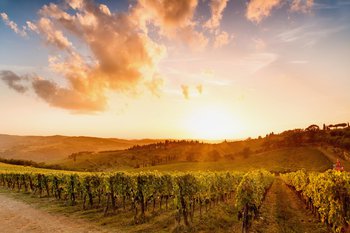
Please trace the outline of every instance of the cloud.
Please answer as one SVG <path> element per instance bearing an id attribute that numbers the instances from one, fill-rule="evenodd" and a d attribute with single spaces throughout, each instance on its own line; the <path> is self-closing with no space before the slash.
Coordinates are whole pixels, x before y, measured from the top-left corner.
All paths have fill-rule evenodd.
<path id="1" fill-rule="evenodd" d="M 158 64 L 166 55 L 167 51 L 162 41 L 183 43 L 195 50 L 200 50 L 206 47 L 209 41 L 206 35 L 199 30 L 200 26 L 194 17 L 198 6 L 198 0 L 135 0 L 126 11 L 111 11 L 106 5 L 97 3 L 92 0 L 65 0 L 65 2 L 57 4 L 51 3 L 44 5 L 38 12 L 38 18 L 32 21 L 27 21 L 23 32 L 35 32 L 42 38 L 46 45 L 55 48 L 49 58 L 49 69 L 56 73 L 55 78 L 35 76 L 27 80 L 27 86 L 23 85 L 24 90 L 30 89 L 35 94 L 51 106 L 62 108 L 75 112 L 97 112 L 105 110 L 108 106 L 107 93 L 112 92 L 135 95 L 146 89 L 156 96 L 160 96 L 160 91 L 164 81 L 159 73 Z M 219 27 L 223 12 L 229 0 L 219 1 L 211 1 L 211 18 L 208 22 L 209 27 Z M 215 47 L 220 47 L 228 43 L 230 36 L 226 33 L 216 29 Z M 14 80 L 11 85 L 20 90 L 20 80 Z M 185 96 L 189 97 L 188 86 L 183 85 L 182 89 Z M 11 22 L 4 12 L 1 16 L 5 22 Z M 20 33 L 15 23 L 9 23 L 13 29 Z M 79 49 L 83 48 L 83 54 Z M 75 46 L 76 41 L 79 45 Z"/>
<path id="2" fill-rule="evenodd" d="M 144 15 L 146 13 L 147 19 L 151 20 L 163 30 L 173 29 L 186 27 L 194 23 L 192 21 L 194 14 L 195 10 L 198 4 L 198 0 L 179 0 L 175 1 L 171 0 L 165 0 L 161 1 L 157 0 L 138 0 L 138 5 L 136 10 L 144 10 Z"/>
<path id="3" fill-rule="evenodd" d="M 157 70 L 158 61 L 166 54 L 165 46 L 151 39 L 145 29 L 141 27 L 140 19 L 135 16 L 132 9 L 126 12 L 110 12 L 107 6 L 96 4 L 92 1 L 67 1 L 68 4 L 57 5 L 52 3 L 48 5 L 44 5 L 39 12 L 40 18 L 35 22 L 27 23 L 29 30 L 36 31 L 45 40 L 47 45 L 57 48 L 56 55 L 49 56 L 49 68 L 65 80 L 59 82 L 43 77 L 32 79 L 30 87 L 34 93 L 51 106 L 62 108 L 75 112 L 97 112 L 105 110 L 107 106 L 106 92 L 111 91 L 134 95 L 143 86 L 159 97 L 159 92 L 162 82 Z M 66 35 L 77 38 L 81 46 L 85 46 L 90 49 L 90 55 L 86 57 L 78 52 Z"/>
<path id="4" fill-rule="evenodd" d="M 184 97 L 184 98 L 188 100 L 189 98 L 189 86 L 185 85 L 181 85 L 182 93 Z"/>
<path id="5" fill-rule="evenodd" d="M 250 1 L 247 6 L 246 17 L 249 20 L 256 23 L 260 23 L 262 19 L 266 18 L 266 17 L 270 16 L 272 10 L 287 2 L 289 3 L 290 10 L 293 12 L 299 12 L 306 13 L 310 12 L 314 4 L 314 0 L 292 0 L 288 1 L 276 0 L 250 0 Z"/>
<path id="6" fill-rule="evenodd" d="M 102 12 L 109 16 L 111 15 L 111 13 L 109 9 L 106 5 L 102 4 L 101 5 L 100 3 L 99 8 L 101 11 Z"/>
<path id="7" fill-rule="evenodd" d="M 27 91 L 28 89 L 20 82 L 25 81 L 28 79 L 26 76 L 19 76 L 12 72 L 13 71 L 3 70 L 5 71 L 0 71 L 0 77 L 3 82 L 10 88 L 20 93 L 23 93 Z"/>
<path id="8" fill-rule="evenodd" d="M 178 31 L 177 38 L 184 42 L 188 45 L 194 50 L 196 51 L 200 51 L 204 49 L 207 45 L 209 41 L 207 37 L 202 33 L 198 32 L 194 30 L 190 27 L 186 27 L 182 29 L 178 29 Z"/>
<path id="9" fill-rule="evenodd" d="M 164 82 L 164 80 L 158 75 L 155 76 L 157 77 L 154 77 L 151 81 L 146 83 L 146 85 L 151 92 L 154 96 L 160 97 L 161 87 L 163 86 Z"/>
<path id="10" fill-rule="evenodd" d="M 182 93 L 185 99 L 188 100 L 190 99 L 190 89 L 189 91 L 190 87 L 187 85 L 181 85 L 181 87 Z M 199 85 L 195 86 L 196 91 L 197 89 L 198 94 L 202 94 L 203 90 L 203 88 L 202 84 L 197 84 Z"/>
<path id="11" fill-rule="evenodd" d="M 22 29 L 24 30 L 19 29 L 16 23 L 10 20 L 7 14 L 3 12 L 4 13 L 0 13 L 0 15 L 5 24 L 9 27 L 17 34 L 18 34 L 23 37 L 27 36 L 27 34 L 24 28 Z"/>
<path id="12" fill-rule="evenodd" d="M 57 84 L 51 81 L 38 78 L 33 80 L 32 85 L 33 89 L 38 96 L 50 104 L 51 106 L 63 108 L 72 110 L 79 113 L 91 112 L 92 108 L 95 111 L 103 111 L 106 104 L 106 100 L 105 96 L 98 92 L 93 93 L 87 96 L 85 92 L 76 91 L 75 89 L 61 88 Z"/>
<path id="13" fill-rule="evenodd" d="M 202 84 L 200 84 L 196 86 L 196 88 L 199 94 L 202 94 L 203 90 L 203 88 Z"/>
<path id="14" fill-rule="evenodd" d="M 39 33 L 38 27 L 33 23 L 30 21 L 26 21 L 27 27 L 28 29 L 34 32 Z"/>
<path id="15" fill-rule="evenodd" d="M 280 5 L 282 1 L 280 0 L 250 0 L 250 2 L 248 4 L 246 14 L 247 19 L 253 22 L 258 23 L 264 18 L 269 16 L 272 9 L 275 8 Z"/>
<path id="16" fill-rule="evenodd" d="M 37 27 L 41 34 L 45 36 L 46 40 L 47 43 L 55 46 L 60 49 L 64 49 L 69 50 L 72 48 L 72 43 L 63 35 L 62 31 L 58 30 L 56 30 L 53 24 L 50 19 L 42 17 L 39 21 Z"/>
<path id="17" fill-rule="evenodd" d="M 211 0 L 210 5 L 211 17 L 204 25 L 204 27 L 210 30 L 214 30 L 218 28 L 220 26 L 220 22 L 222 18 L 222 14 L 227 5 L 228 1 L 229 0 Z"/>
<path id="18" fill-rule="evenodd" d="M 196 30 L 194 26 L 198 23 L 194 21 L 194 14 L 198 4 L 198 0 L 179 0 L 175 1 L 171 0 L 165 0 L 161 1 L 157 0 L 138 0 L 136 7 L 132 10 L 134 17 L 138 19 L 138 23 L 141 28 L 146 28 L 147 23 L 151 23 L 157 27 L 160 35 L 169 39 L 174 39 L 185 43 L 195 50 L 200 50 L 205 48 L 208 42 L 208 40 L 203 33 Z"/>
<path id="19" fill-rule="evenodd" d="M 306 13 L 310 12 L 313 6 L 314 2 L 314 0 L 293 0 L 290 7 L 291 11 L 297 12 L 301 12 Z"/>
<path id="20" fill-rule="evenodd" d="M 277 35 L 277 38 L 283 42 L 288 43 L 296 43 L 294 42 L 303 43 L 305 47 L 311 47 L 318 42 L 318 41 L 328 37 L 331 35 L 338 33 L 348 28 L 348 26 L 340 25 L 336 27 L 321 28 L 321 30 L 317 25 L 313 24 L 308 24 L 301 26 L 293 28 L 294 29 L 289 29 Z"/>
<path id="21" fill-rule="evenodd" d="M 221 32 L 217 35 L 215 37 L 214 44 L 214 48 L 219 48 L 223 46 L 228 44 L 230 39 L 230 37 L 227 32 L 223 31 Z"/>

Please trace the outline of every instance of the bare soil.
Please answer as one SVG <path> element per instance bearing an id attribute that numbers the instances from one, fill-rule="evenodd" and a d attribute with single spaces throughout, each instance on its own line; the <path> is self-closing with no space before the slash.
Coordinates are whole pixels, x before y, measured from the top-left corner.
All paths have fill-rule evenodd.
<path id="1" fill-rule="evenodd" d="M 99 229 L 87 223 L 82 220 L 72 219 L 66 216 L 55 214 L 48 213 L 42 210 L 36 208 L 26 203 L 21 202 L 5 195 L 0 193 L 0 224 L 1 228 L 0 231 L 3 233 L 18 233 L 22 232 L 31 233 L 45 233 L 49 232 L 62 233 L 85 233 L 106 232 L 101 229 Z"/>

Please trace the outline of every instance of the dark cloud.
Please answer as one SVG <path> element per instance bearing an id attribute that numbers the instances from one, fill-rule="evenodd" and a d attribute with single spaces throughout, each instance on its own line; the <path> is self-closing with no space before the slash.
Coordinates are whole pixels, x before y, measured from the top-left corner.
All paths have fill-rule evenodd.
<path id="1" fill-rule="evenodd" d="M 91 112 L 91 109 L 94 109 L 94 111 L 100 111 L 104 110 L 106 100 L 103 95 L 86 95 L 86 93 L 76 91 L 76 90 L 64 88 L 57 86 L 57 84 L 51 81 L 37 78 L 32 81 L 32 85 L 33 89 L 38 96 L 50 104 L 51 106 L 63 108 L 72 110 L 74 112 L 81 112 L 79 113 Z"/>
<path id="2" fill-rule="evenodd" d="M 41 35 L 48 45 L 56 48 L 60 55 L 52 55 L 49 59 L 50 68 L 65 79 L 66 86 L 61 86 L 55 82 L 42 78 L 32 80 L 32 88 L 38 96 L 52 106 L 63 108 L 76 112 L 94 112 L 103 111 L 107 106 L 106 92 L 114 91 L 134 94 L 140 88 L 146 88 L 159 97 L 159 88 L 162 82 L 156 68 L 157 62 L 165 52 L 165 47 L 151 39 L 145 30 L 138 25 L 139 19 L 131 12 L 111 12 L 106 5 L 97 4 L 92 1 L 82 1 L 74 0 L 61 5 L 52 3 L 43 6 L 39 12 L 40 18 L 30 25 Z M 77 38 L 90 49 L 93 58 L 86 58 L 77 51 L 67 35 L 73 36 Z"/>
<path id="3" fill-rule="evenodd" d="M 27 91 L 29 89 L 21 83 L 28 80 L 27 76 L 19 76 L 12 72 L 13 71 L 3 70 L 5 71 L 0 71 L 0 77 L 3 82 L 10 88 L 20 93 L 23 93 Z"/>
<path id="4" fill-rule="evenodd" d="M 133 95 L 141 90 L 148 90 L 156 96 L 160 96 L 160 88 L 164 82 L 158 71 L 157 63 L 166 55 L 166 47 L 157 39 L 160 37 L 183 42 L 197 49 L 203 48 L 207 45 L 208 40 L 203 33 L 196 30 L 197 22 L 193 19 L 199 0 L 165 0 L 161 1 L 155 0 L 138 0 L 125 11 L 117 11 L 113 12 L 105 5 L 96 3 L 92 0 L 66 0 L 58 4 L 52 3 L 43 6 L 39 11 L 37 20 L 27 21 L 26 30 L 34 32 L 41 36 L 48 46 L 55 48 L 55 54 L 49 57 L 49 68 L 64 79 L 61 81 L 51 80 L 47 77 L 33 77 L 28 81 L 35 94 L 52 106 L 66 109 L 76 112 L 96 112 L 103 111 L 107 106 L 107 92 L 115 92 Z M 25 92 L 28 88 L 22 85 L 23 77 L 18 76 L 12 72 L 2 73 L 4 82 L 10 87 L 21 93 Z M 79 47 L 85 47 L 89 49 L 89 56 L 81 54 L 74 45 L 72 41 L 79 41 Z M 155 27 L 159 28 L 157 36 L 151 37 L 148 30 Z M 220 18 L 224 5 L 220 4 L 216 18 Z M 186 98 L 188 98 L 188 87 L 184 86 L 183 91 Z M 7 15 L 2 14 L 2 19 L 8 19 Z"/>

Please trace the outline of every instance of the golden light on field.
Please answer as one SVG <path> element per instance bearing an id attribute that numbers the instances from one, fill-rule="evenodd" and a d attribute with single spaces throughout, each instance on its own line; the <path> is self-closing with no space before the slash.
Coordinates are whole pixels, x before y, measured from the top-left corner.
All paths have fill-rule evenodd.
<path id="1" fill-rule="evenodd" d="M 239 120 L 226 108 L 222 106 L 215 105 L 210 105 L 195 109 L 194 109 L 189 118 L 187 127 L 189 135 L 193 138 L 213 140 L 217 140 L 233 138 L 240 134 Z"/>
<path id="2" fill-rule="evenodd" d="M 19 5 L 18 1 L 0 1 L 0 134 L 61 135 L 83 135 L 134 139 L 139 138 L 233 140 L 280 132 L 286 129 L 301 128 L 306 125 L 348 121 L 350 113 L 349 68 L 350 4 L 345 0 L 323 2 L 300 0 L 247 0 L 243 1 L 211 0 L 206 1 L 124 0 L 113 1 L 91 0 L 59 0 L 55 1 L 43 0 L 36 4 Z"/>

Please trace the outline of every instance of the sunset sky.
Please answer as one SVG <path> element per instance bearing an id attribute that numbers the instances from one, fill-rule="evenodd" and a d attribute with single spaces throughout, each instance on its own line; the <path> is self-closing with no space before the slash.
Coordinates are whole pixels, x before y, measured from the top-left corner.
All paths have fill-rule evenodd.
<path id="1" fill-rule="evenodd" d="M 0 0 L 0 133 L 26 135 L 82 135 L 125 138 L 163 138 L 236 139 L 264 135 L 272 131 L 279 132 L 287 129 L 304 128 L 311 124 L 350 122 L 350 1 L 344 0 L 154 0 L 93 1 L 73 0 L 52 1 Z"/>

